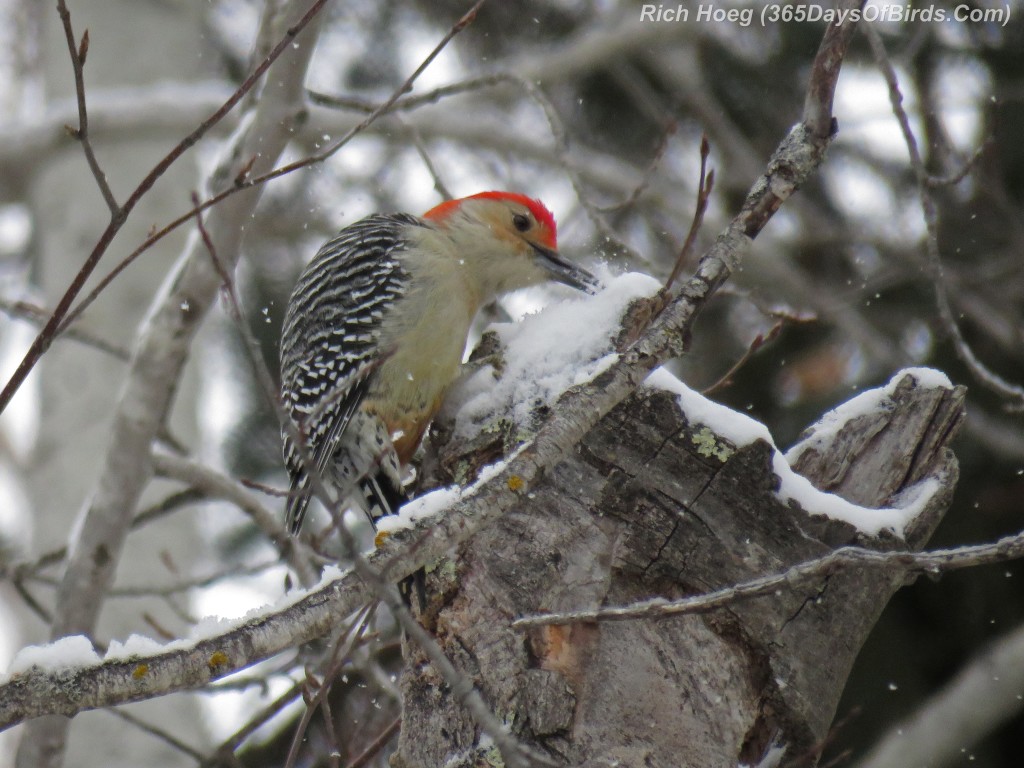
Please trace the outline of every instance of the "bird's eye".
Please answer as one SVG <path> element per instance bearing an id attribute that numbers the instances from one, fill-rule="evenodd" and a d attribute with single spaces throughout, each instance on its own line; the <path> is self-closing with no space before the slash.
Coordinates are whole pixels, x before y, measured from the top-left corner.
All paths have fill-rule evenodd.
<path id="1" fill-rule="evenodd" d="M 531 227 L 531 223 L 529 217 L 523 214 L 515 214 L 512 219 L 512 222 L 515 228 L 520 232 L 527 232 Z"/>

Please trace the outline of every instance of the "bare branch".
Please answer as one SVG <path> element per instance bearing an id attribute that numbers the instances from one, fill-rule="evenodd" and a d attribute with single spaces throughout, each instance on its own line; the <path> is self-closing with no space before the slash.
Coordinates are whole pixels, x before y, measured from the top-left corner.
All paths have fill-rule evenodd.
<path id="1" fill-rule="evenodd" d="M 305 740 L 306 730 L 311 719 L 318 707 L 325 706 L 332 682 L 337 675 L 343 662 L 358 642 L 367 628 L 367 620 L 375 605 L 371 605 L 364 608 L 349 625 L 344 633 L 339 637 L 330 661 L 324 674 L 324 678 L 316 693 L 306 701 L 306 708 L 296 727 L 284 768 L 294 768 L 302 744 Z M 325 726 L 328 732 L 332 731 L 331 723 L 329 719 Z"/>
<path id="2" fill-rule="evenodd" d="M 261 78 L 274 61 L 291 45 L 295 38 L 316 16 L 327 0 L 313 0 L 306 12 L 287 32 L 282 40 L 216 112 L 211 115 L 156 164 L 131 194 L 124 204 L 113 213 L 111 220 L 55 308 L 53 314 L 35 339 L 11 378 L 0 393 L 0 413 L 4 410 L 39 359 L 48 349 L 76 297 L 108 248 L 114 237 L 138 202 L 173 163 L 224 117 Z M 73 46 L 73 37 L 69 44 Z"/>
<path id="3" fill-rule="evenodd" d="M 962 758 L 963 751 L 1019 712 L 1024 705 L 1020 693 L 1024 684 L 1024 628 L 1018 627 L 972 659 L 961 671 L 940 690 L 927 700 L 906 720 L 896 723 L 854 768 L 901 768 L 912 765 L 951 765 Z"/>
<path id="4" fill-rule="evenodd" d="M 105 711 L 112 715 L 153 736 L 196 761 L 201 761 L 203 757 L 201 753 L 181 740 L 175 737 L 164 729 L 147 722 L 121 709 L 112 708 Z"/>
<path id="5" fill-rule="evenodd" d="M 43 325 L 51 312 L 40 306 L 24 301 L 11 301 L 0 297 L 0 310 L 11 317 L 26 320 L 38 326 Z M 69 328 L 66 332 L 67 338 L 94 348 L 120 360 L 127 362 L 130 358 L 130 352 L 124 348 L 83 330 L 75 328 Z"/>
<path id="6" fill-rule="evenodd" d="M 856 24 L 828 24 L 812 66 L 810 79 L 805 102 L 803 119 L 811 135 L 820 141 L 826 140 L 834 134 L 836 129 L 832 112 L 834 92 L 849 43 L 856 28 Z M 866 0 L 841 0 L 838 4 L 840 11 L 853 11 L 862 9 Z"/>
<path id="7" fill-rule="evenodd" d="M 670 601 L 657 599 L 632 605 L 546 614 L 524 617 L 513 622 L 513 626 L 521 628 L 536 626 L 591 621 L 648 619 L 707 612 L 746 599 L 774 594 L 781 589 L 795 589 L 809 581 L 818 582 L 847 568 L 868 568 L 887 572 L 897 576 L 920 574 L 932 575 L 976 566 L 1010 561 L 1024 557 L 1024 533 L 1018 533 L 993 543 L 924 552 L 902 550 L 885 552 L 857 547 L 843 547 L 817 559 L 798 564 L 782 572 L 755 579 L 706 594 Z"/>
<path id="8" fill-rule="evenodd" d="M 700 147 L 700 168 L 694 214 L 691 223 L 687 236 L 678 254 L 672 270 L 665 282 L 663 288 L 663 293 L 668 292 L 688 261 L 690 257 L 709 202 L 714 183 L 714 170 L 707 171 L 707 162 L 710 152 L 710 145 L 706 135 L 702 135 Z"/>
<path id="9" fill-rule="evenodd" d="M 779 319 L 766 334 L 758 333 L 740 358 L 714 383 L 703 390 L 702 394 L 707 396 L 732 384 L 733 377 L 763 346 L 777 338 L 783 326 L 783 321 Z"/>
<path id="10" fill-rule="evenodd" d="M 410 76 L 393 92 L 391 97 L 376 108 L 364 119 L 350 129 L 339 139 L 320 152 L 299 160 L 254 176 L 249 175 L 250 167 L 243 167 L 234 177 L 234 184 L 192 208 L 149 237 L 120 263 L 71 311 L 57 329 L 57 333 L 61 332 L 82 313 L 117 276 L 140 255 L 165 236 L 201 213 L 240 192 L 261 186 L 267 182 L 305 167 L 322 162 L 334 155 L 353 138 L 367 129 L 378 119 L 392 109 L 401 96 L 410 90 L 415 82 L 455 36 L 471 23 L 480 7 L 487 0 L 479 0 L 476 4 L 454 24 L 448 32 Z M 0 411 L 5 403 L 0 392 Z M 256 157 L 258 153 L 253 152 L 249 157 Z"/>
<path id="11" fill-rule="evenodd" d="M 915 176 L 926 226 L 925 244 L 936 302 L 943 325 L 951 337 L 956 353 L 978 382 L 999 396 L 1013 401 L 1012 406 L 1016 409 L 1024 409 L 1024 387 L 1010 382 L 990 369 L 978 358 L 964 337 L 955 317 L 949 299 L 939 245 L 939 215 L 932 193 L 932 183 L 926 169 L 905 109 L 897 77 L 882 40 L 872 25 L 865 25 L 865 31 L 878 67 L 887 83 L 892 110 L 900 127 L 910 158 L 910 164 Z"/>
<path id="12" fill-rule="evenodd" d="M 163 428 L 192 339 L 216 293 L 218 280 L 207 259 L 194 251 L 183 254 L 172 280 L 166 283 L 144 325 L 113 420 L 110 443 L 90 498 L 80 513 L 60 586 L 51 638 L 79 633 L 92 634 L 106 592 L 113 580 L 134 511 L 152 473 L 150 447 Z M 275 51 L 282 54 L 275 76 L 264 88 L 249 132 L 240 139 L 239 154 L 246 158 L 261 152 L 261 168 L 271 166 L 290 139 L 289 127 L 300 109 L 298 100 L 320 21 L 317 13 L 325 0 L 310 0 L 294 10 L 298 18 Z M 244 94 L 241 88 L 223 108 L 160 162 L 124 204 L 121 217 L 114 218 L 32 346 L 0 397 L 1 409 L 54 338 L 55 329 L 130 210 L 170 164 Z M 68 721 L 49 718 L 29 725 L 21 742 L 18 759 L 28 765 L 55 766 L 63 752 Z M 251 213 L 260 197 L 257 189 L 217 208 L 214 232 L 221 253 L 237 257 L 242 228 L 238 225 Z M 257 69 L 260 75 L 277 58 L 276 54 Z M 255 72 L 245 87 L 252 88 L 259 76 Z"/>
<path id="13" fill-rule="evenodd" d="M 84 69 L 89 43 L 89 34 L 86 28 L 79 45 L 76 44 L 69 11 L 64 0 L 58 0 L 57 7 L 64 31 L 74 75 L 79 118 L 79 127 L 70 133 L 81 143 L 87 162 L 113 218 L 119 215 L 120 207 L 98 162 L 89 137 L 84 76 Z"/>
<path id="14" fill-rule="evenodd" d="M 401 717 L 397 717 L 389 724 L 365 750 L 348 764 L 345 768 L 361 768 L 367 764 L 388 742 L 399 731 L 401 724 Z"/>
<path id="15" fill-rule="evenodd" d="M 274 717 L 301 695 L 305 681 L 299 681 L 252 716 L 245 725 L 221 743 L 204 764 L 215 764 L 233 754 L 241 744 L 261 726 Z"/>

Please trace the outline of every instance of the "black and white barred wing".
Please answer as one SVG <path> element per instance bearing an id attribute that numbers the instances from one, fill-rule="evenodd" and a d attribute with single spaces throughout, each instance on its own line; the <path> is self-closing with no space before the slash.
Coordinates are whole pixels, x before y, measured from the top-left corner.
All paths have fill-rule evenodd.
<path id="1" fill-rule="evenodd" d="M 368 385 L 387 351 L 379 349 L 382 324 L 388 307 L 405 291 L 408 276 L 395 256 L 406 246 L 404 235 L 410 226 L 422 226 L 422 222 L 411 215 L 372 215 L 346 228 L 321 248 L 302 274 L 294 290 L 285 319 L 281 345 L 282 390 L 283 402 L 305 444 L 305 453 L 322 475 L 358 411 Z M 311 497 L 308 467 L 288 430 L 284 430 L 284 458 L 291 480 L 291 492 L 286 507 L 286 524 L 293 533 L 299 530 Z M 351 487 L 339 490 L 347 495 Z"/>

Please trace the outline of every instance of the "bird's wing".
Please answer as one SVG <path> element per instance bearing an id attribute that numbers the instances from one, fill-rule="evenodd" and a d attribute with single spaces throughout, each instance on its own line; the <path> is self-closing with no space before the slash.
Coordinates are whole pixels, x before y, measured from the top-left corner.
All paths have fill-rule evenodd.
<path id="1" fill-rule="evenodd" d="M 283 401 L 305 442 L 309 455 L 318 471 L 323 473 L 364 397 L 376 369 L 385 358 L 386 351 L 380 348 L 382 326 L 389 305 L 405 292 L 409 276 L 396 256 L 406 245 L 405 236 L 410 225 L 422 225 L 421 220 L 400 214 L 368 217 L 348 227 L 323 246 L 304 271 L 290 300 L 282 335 L 281 360 Z M 291 493 L 286 508 L 286 522 L 293 533 L 300 527 L 310 496 L 309 479 L 306 465 L 288 430 L 284 430 L 285 463 L 291 478 Z"/>

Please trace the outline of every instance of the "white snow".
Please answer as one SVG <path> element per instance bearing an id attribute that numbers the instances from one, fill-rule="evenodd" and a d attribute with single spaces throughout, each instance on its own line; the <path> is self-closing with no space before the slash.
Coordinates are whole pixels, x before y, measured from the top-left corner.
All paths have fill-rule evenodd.
<path id="1" fill-rule="evenodd" d="M 483 467 L 478 471 L 476 480 L 470 485 L 465 487 L 452 486 L 436 489 L 405 504 L 397 514 L 384 517 L 377 521 L 377 532 L 389 534 L 402 530 L 413 528 L 418 522 L 443 512 L 461 500 L 470 497 L 481 487 L 504 469 L 508 462 L 515 458 L 526 447 L 526 443 L 513 451 L 505 458 Z"/>
<path id="2" fill-rule="evenodd" d="M 748 445 L 759 439 L 763 440 L 774 446 L 774 442 L 770 433 L 765 425 L 744 414 L 712 401 L 688 387 L 664 368 L 658 368 L 651 373 L 645 382 L 646 387 L 667 391 L 677 395 L 681 410 L 691 424 L 702 424 L 710 428 L 714 433 L 739 447 Z"/>
<path id="3" fill-rule="evenodd" d="M 126 660 L 135 657 L 152 655 L 166 650 L 166 646 L 158 641 L 146 636 L 133 633 L 123 642 L 115 639 L 111 640 L 103 660 Z"/>
<path id="4" fill-rule="evenodd" d="M 868 391 L 843 404 L 824 416 L 808 439 L 798 444 L 785 455 L 779 452 L 767 428 L 750 417 L 713 402 L 692 390 L 662 367 L 648 377 L 644 385 L 677 394 L 681 410 L 692 425 L 702 424 L 737 448 L 748 445 L 761 438 L 774 448 L 773 469 L 780 480 L 778 495 L 783 502 L 794 501 L 810 515 L 820 515 L 847 522 L 866 534 L 876 535 L 885 528 L 902 537 L 906 525 L 919 514 L 941 484 L 932 477 L 904 491 L 895 507 L 871 509 L 854 504 L 838 496 L 815 488 L 807 479 L 793 471 L 790 465 L 806 448 L 826 442 L 847 422 L 853 418 L 891 407 L 891 395 L 904 375 L 911 374 L 924 387 L 952 388 L 950 381 L 943 373 L 932 369 L 913 368 L 898 372 L 885 387 Z"/>
<path id="5" fill-rule="evenodd" d="M 617 276 L 600 275 L 606 286 L 596 297 L 578 296 L 550 305 L 518 322 L 491 325 L 502 341 L 504 366 L 499 379 L 492 365 L 485 365 L 461 382 L 452 398 L 461 404 L 455 418 L 457 436 L 469 436 L 495 426 L 498 419 L 509 419 L 528 431 L 532 415 L 539 406 L 552 403 L 568 388 L 592 380 L 616 360 L 616 355 L 607 353 L 610 341 L 619 330 L 621 316 L 635 298 L 653 295 L 661 285 L 650 276 L 632 273 Z M 896 374 L 886 386 L 863 393 L 825 415 L 810 438 L 794 447 L 786 457 L 779 452 L 767 427 L 744 414 L 716 403 L 691 390 L 664 368 L 653 370 L 644 385 L 674 393 L 690 424 L 707 426 L 705 450 L 725 461 L 733 449 L 762 440 L 774 448 L 773 468 L 780 479 L 778 495 L 783 502 L 793 501 L 810 514 L 846 521 L 868 535 L 875 535 L 885 528 L 900 536 L 940 485 L 932 479 L 905 491 L 894 508 L 867 509 L 815 488 L 808 480 L 792 471 L 790 464 L 804 449 L 828 440 L 851 418 L 891 407 L 891 396 L 903 375 L 912 374 L 925 387 L 952 388 L 952 384 L 942 372 L 924 368 L 910 368 Z M 502 461 L 487 469 L 472 488 L 441 488 L 406 505 L 398 515 L 380 520 L 380 530 L 388 533 L 411 527 L 417 521 L 442 512 L 506 465 Z"/>
<path id="6" fill-rule="evenodd" d="M 786 459 L 791 463 L 795 463 L 806 450 L 830 443 L 843 425 L 858 416 L 891 409 L 891 397 L 897 385 L 904 375 L 912 375 L 922 387 L 952 389 L 953 385 L 945 374 L 934 369 L 924 368 L 909 368 L 901 371 L 890 380 L 886 386 L 867 391 L 838 406 L 823 416 L 814 426 L 814 431 L 808 438 L 797 443 L 786 452 Z"/>
<path id="7" fill-rule="evenodd" d="M 34 667 L 51 670 L 95 664 L 100 658 L 89 639 L 83 635 L 73 635 L 42 645 L 25 646 L 16 654 L 7 671 L 9 676 L 24 672 Z"/>
<path id="8" fill-rule="evenodd" d="M 513 323 L 494 324 L 488 329 L 497 333 L 504 349 L 504 367 L 500 379 L 496 379 L 493 367 L 486 365 L 460 384 L 456 396 L 461 403 L 456 419 L 455 433 L 460 436 L 474 435 L 490 426 L 495 414 L 512 419 L 517 425 L 526 426 L 530 424 L 532 414 L 538 406 L 550 404 L 563 392 L 573 386 L 588 382 L 605 370 L 617 359 L 617 355 L 607 353 L 609 341 L 618 330 L 621 316 L 632 300 L 654 294 L 661 285 L 652 277 L 638 273 L 627 273 L 617 276 L 599 275 L 607 286 L 597 295 L 592 297 L 580 294 L 546 307 L 540 312 Z"/>
<path id="9" fill-rule="evenodd" d="M 457 503 L 463 495 L 458 487 L 452 486 L 434 490 L 409 502 L 402 506 L 398 513 L 381 518 L 377 523 L 377 533 L 392 534 L 398 531 L 412 528 L 418 522 L 433 516 Z"/>
<path id="10" fill-rule="evenodd" d="M 200 641 L 222 634 L 251 620 L 281 611 L 343 576 L 346 572 L 336 566 L 326 566 L 318 583 L 307 589 L 297 587 L 281 597 L 246 612 L 242 617 L 228 619 L 214 616 L 205 617 L 192 627 L 188 637 L 164 643 L 139 634 L 132 634 L 125 641 L 112 640 L 105 655 L 101 658 L 88 638 L 83 635 L 69 636 L 47 644 L 26 646 L 17 653 L 5 675 L 0 673 L 0 682 L 4 682 L 11 676 L 34 667 L 39 667 L 48 670 L 95 665 L 102 661 L 121 660 L 192 648 Z"/>

